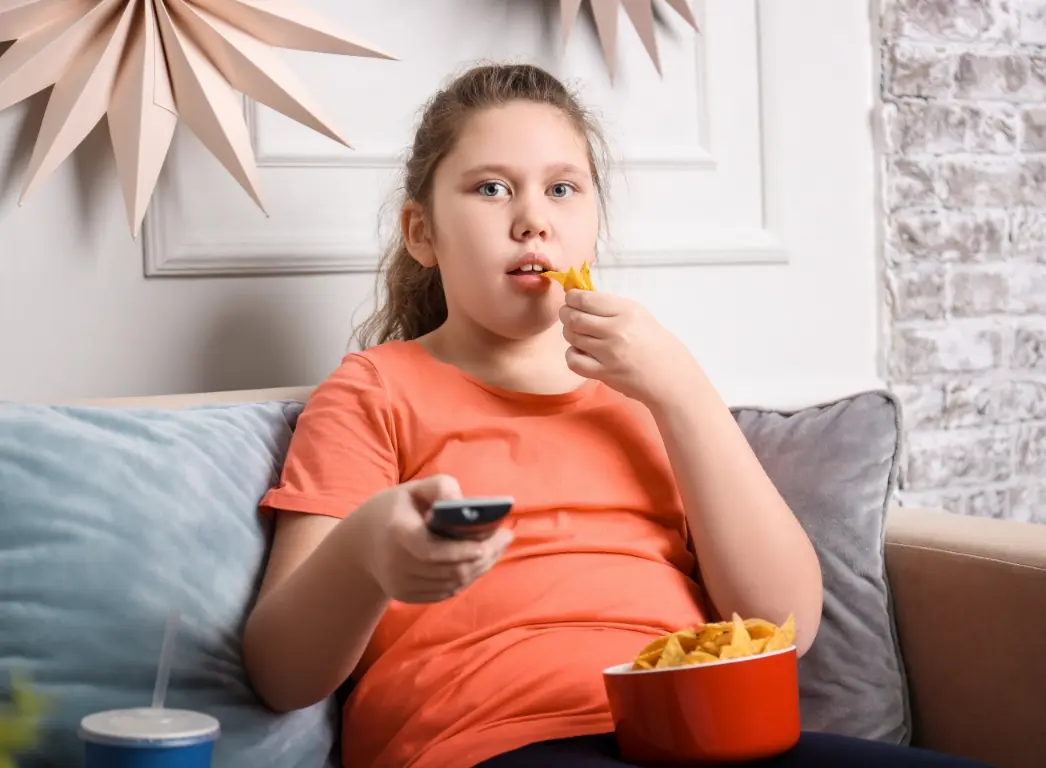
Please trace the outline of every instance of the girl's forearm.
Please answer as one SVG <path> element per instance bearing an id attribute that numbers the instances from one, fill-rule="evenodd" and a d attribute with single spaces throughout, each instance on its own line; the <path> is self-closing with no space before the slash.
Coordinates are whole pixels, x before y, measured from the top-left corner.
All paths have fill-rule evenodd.
<path id="1" fill-rule="evenodd" d="M 801 655 L 810 646 L 816 633 L 822 611 L 822 583 L 820 567 L 812 544 L 755 456 L 727 406 L 695 362 L 693 372 L 674 387 L 676 393 L 647 404 L 657 424 L 671 462 L 692 532 L 703 583 L 718 613 L 727 618 L 734 612 L 746 618 L 757 617 L 780 623 L 791 613 L 795 615 L 797 630 L 796 645 Z"/>
<path id="2" fill-rule="evenodd" d="M 364 521 L 362 515 L 353 515 L 338 525 L 293 573 L 262 597 L 250 615 L 245 631 L 243 652 L 248 674 L 257 692 L 270 707 L 278 711 L 288 711 L 307 707 L 332 695 L 354 670 L 389 603 L 381 589 L 362 567 L 362 554 L 359 550 L 365 540 L 358 530 Z"/>

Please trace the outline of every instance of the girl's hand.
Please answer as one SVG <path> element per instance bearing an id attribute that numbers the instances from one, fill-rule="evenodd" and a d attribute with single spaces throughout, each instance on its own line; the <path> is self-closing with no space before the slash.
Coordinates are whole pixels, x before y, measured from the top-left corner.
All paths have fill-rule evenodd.
<path id="1" fill-rule="evenodd" d="M 661 325 L 638 303 L 609 293 L 578 290 L 568 290 L 560 315 L 565 339 L 571 345 L 566 354 L 566 361 L 571 370 L 584 377 L 602 381 L 623 394 L 649 406 L 670 397 L 688 377 L 696 363 L 684 345 Z"/>
<path id="2" fill-rule="evenodd" d="M 390 599 L 406 603 L 430 603 L 444 600 L 460 592 L 489 570 L 498 560 L 512 540 L 512 532 L 503 528 L 484 541 L 461 541 L 438 538 L 426 528 L 425 517 L 436 500 L 462 498 L 457 480 L 441 475 L 408 482 L 392 487 L 370 499 L 355 514 L 367 515 L 366 529 L 370 535 L 365 563 L 366 570 Z"/>

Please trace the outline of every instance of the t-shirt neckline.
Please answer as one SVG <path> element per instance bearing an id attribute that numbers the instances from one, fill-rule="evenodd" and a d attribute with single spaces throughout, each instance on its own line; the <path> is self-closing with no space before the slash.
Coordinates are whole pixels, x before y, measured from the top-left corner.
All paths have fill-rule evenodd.
<path id="1" fill-rule="evenodd" d="M 548 394 L 527 392 L 499 387 L 488 383 L 462 370 L 456 366 L 438 359 L 416 340 L 400 341 L 428 365 L 445 371 L 497 397 L 507 400 L 534 405 L 554 406 L 576 403 L 593 393 L 600 385 L 600 381 L 588 379 L 576 388 L 568 392 Z"/>

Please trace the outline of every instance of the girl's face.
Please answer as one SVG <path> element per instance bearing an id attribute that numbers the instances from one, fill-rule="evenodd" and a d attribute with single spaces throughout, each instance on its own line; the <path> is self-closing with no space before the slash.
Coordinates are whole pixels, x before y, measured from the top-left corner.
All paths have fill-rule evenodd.
<path id="1" fill-rule="evenodd" d="M 539 276 L 541 269 L 565 270 L 594 260 L 599 226 L 598 204 L 585 140 L 558 108 L 527 102 L 517 102 L 475 114 L 466 124 L 453 151 L 442 160 L 433 179 L 431 206 L 425 211 L 412 202 L 404 208 L 403 225 L 410 253 L 423 265 L 440 267 L 451 323 L 466 321 L 505 339 L 524 339 L 544 332 L 556 323 L 564 292 L 555 282 Z M 537 272 L 525 267 L 536 263 Z"/>

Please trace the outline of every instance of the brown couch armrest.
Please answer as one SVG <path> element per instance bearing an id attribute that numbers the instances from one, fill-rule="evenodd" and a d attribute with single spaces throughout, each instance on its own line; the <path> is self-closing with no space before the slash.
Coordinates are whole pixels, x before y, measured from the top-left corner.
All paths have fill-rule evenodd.
<path id="1" fill-rule="evenodd" d="M 947 753 L 980 759 L 1000 768 L 1046 767 L 1046 526 L 954 515 L 949 513 L 895 508 L 887 519 L 886 561 L 901 646 L 909 682 L 913 714 L 913 744 Z"/>

